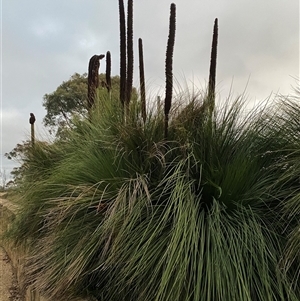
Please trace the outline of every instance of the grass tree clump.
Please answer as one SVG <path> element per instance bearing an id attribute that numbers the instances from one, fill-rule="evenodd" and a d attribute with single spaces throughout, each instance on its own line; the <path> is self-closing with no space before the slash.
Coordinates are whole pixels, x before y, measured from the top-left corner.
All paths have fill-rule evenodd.
<path id="1" fill-rule="evenodd" d="M 169 129 L 169 143 L 165 141 L 162 131 L 165 122 L 154 114 L 150 115 L 145 124 L 141 126 L 139 116 L 132 111 L 124 125 L 121 102 L 100 100 L 89 121 L 80 122 L 63 145 L 57 145 L 49 155 L 49 165 L 34 183 L 27 183 L 20 212 L 11 233 L 17 240 L 31 245 L 31 254 L 27 270 L 31 281 L 45 294 L 56 300 L 72 296 L 93 296 L 100 300 L 292 300 L 298 300 L 299 287 L 295 281 L 297 273 L 296 267 L 285 271 L 282 260 L 288 247 L 291 251 L 293 230 L 299 225 L 296 214 L 291 218 L 281 218 L 282 214 L 290 208 L 297 210 L 296 199 L 299 194 L 297 167 L 299 136 L 290 134 L 293 139 L 287 145 L 286 136 L 296 125 L 285 112 L 290 102 L 279 103 L 275 113 L 257 111 L 245 117 L 241 114 L 243 104 L 241 100 L 215 111 L 214 138 L 210 134 L 211 126 L 203 109 L 203 99 L 193 97 L 189 104 L 178 111 L 173 111 Z M 296 261 L 296 253 L 289 252 L 290 259 Z M 35 164 L 36 157 L 32 157 L 29 165 Z"/>
<path id="2" fill-rule="evenodd" d="M 285 139 L 277 146 L 285 149 L 285 150 L 274 167 L 282 169 L 282 175 L 275 181 L 273 186 L 281 188 L 282 187 L 284 191 L 290 191 L 291 193 L 281 205 L 282 213 L 281 219 L 289 221 L 287 226 L 284 230 L 284 234 L 289 238 L 285 247 L 284 254 L 280 266 L 288 275 L 292 275 L 293 279 L 293 288 L 298 289 L 299 291 L 300 281 L 300 255 L 299 251 L 300 245 L 300 237 L 299 233 L 300 225 L 299 221 L 300 213 L 300 181 L 299 177 L 300 171 L 300 162 L 299 157 L 300 153 L 299 124 L 300 109 L 299 102 L 300 92 L 296 91 L 298 97 L 281 97 L 281 101 L 284 108 L 281 112 L 280 117 L 274 125 L 278 131 L 274 134 L 274 140 L 278 132 L 281 132 Z M 281 197 L 282 199 L 284 196 L 284 192 Z"/>
<path id="3" fill-rule="evenodd" d="M 52 300 L 71 300 L 78 297 L 117 301 L 215 301 L 232 300 L 255 301 L 298 301 L 300 294 L 299 277 L 300 271 L 299 244 L 299 175 L 300 169 L 299 98 L 278 100 L 271 107 L 259 108 L 247 114 L 243 112 L 246 103 L 241 98 L 219 107 L 215 106 L 215 84 L 218 24 L 215 19 L 208 92 L 205 97 L 187 94 L 182 96 L 183 102 L 171 108 L 173 94 L 173 51 L 175 39 L 176 7 L 171 3 L 169 34 L 166 56 L 166 89 L 164 115 L 159 110 L 145 111 L 145 93 L 141 94 L 142 105 L 127 97 L 126 88 L 126 41 L 124 3 L 119 0 L 121 53 L 120 74 L 121 78 L 120 97 L 109 101 L 110 95 L 94 98 L 88 119 L 76 120 L 63 141 L 59 140 L 52 144 L 38 143 L 26 153 L 22 180 L 19 185 L 20 196 L 20 209 L 9 232 L 15 243 L 28 246 L 29 252 L 26 270 L 29 283 Z M 131 35 L 132 1 L 128 1 L 128 45 Z M 142 40 L 139 44 L 140 68 L 142 64 Z M 124 105 L 128 106 L 124 121 Z M 128 58 L 128 79 L 131 62 Z"/>

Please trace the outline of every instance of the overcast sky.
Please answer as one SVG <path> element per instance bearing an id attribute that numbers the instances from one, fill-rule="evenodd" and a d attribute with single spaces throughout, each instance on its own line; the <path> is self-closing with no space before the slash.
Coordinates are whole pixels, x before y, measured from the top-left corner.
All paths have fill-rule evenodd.
<path id="1" fill-rule="evenodd" d="M 36 126 L 37 136 L 44 137 L 47 130 L 42 127 L 42 119 L 46 115 L 42 105 L 43 95 L 52 92 L 73 74 L 87 72 L 88 60 L 95 54 L 105 53 L 109 50 L 112 56 L 112 75 L 119 74 L 119 25 L 117 0 L 1 0 L 1 17 L 1 170 L 11 171 L 12 163 L 3 157 L 4 153 L 10 151 L 15 145 L 29 138 L 30 125 L 28 121 L 30 112 L 34 113 L 37 119 Z M 293 88 L 298 84 L 295 78 L 299 78 L 299 0 L 201 0 L 175 0 L 177 15 L 177 26 L 174 56 L 174 75 L 183 87 L 185 82 L 194 83 L 199 88 L 205 88 L 208 78 L 208 74 L 213 24 L 215 18 L 219 18 L 219 40 L 217 70 L 217 91 L 221 96 L 228 94 L 232 82 L 234 95 L 241 94 L 247 86 L 246 92 L 249 102 L 258 102 L 266 98 L 272 93 L 293 94 Z M 137 57 L 137 40 L 142 37 L 144 46 L 145 72 L 148 90 L 155 91 L 164 85 L 164 63 L 168 31 L 170 1 L 160 0 L 134 0 L 134 28 L 135 58 Z M 138 86 L 137 60 L 135 59 L 135 73 L 134 85 Z M 100 71 L 104 71 L 104 63 Z"/>

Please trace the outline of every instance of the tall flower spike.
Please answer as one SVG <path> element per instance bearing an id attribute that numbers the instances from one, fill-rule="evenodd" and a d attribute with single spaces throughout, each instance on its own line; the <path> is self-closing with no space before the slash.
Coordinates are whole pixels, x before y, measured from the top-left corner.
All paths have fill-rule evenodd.
<path id="1" fill-rule="evenodd" d="M 99 86 L 99 76 L 100 60 L 106 56 L 102 54 L 100 55 L 95 55 L 90 59 L 88 69 L 88 110 L 90 110 L 94 104 L 96 95 L 96 91 Z"/>
<path id="2" fill-rule="evenodd" d="M 144 68 L 143 49 L 143 45 L 142 40 L 140 37 L 138 41 L 139 57 L 139 66 L 140 84 L 141 103 L 141 105 L 142 117 L 145 124 L 146 118 L 146 101 L 145 82 Z"/>
<path id="3" fill-rule="evenodd" d="M 218 20 L 216 17 L 214 24 L 213 35 L 211 53 L 210 67 L 209 74 L 208 95 L 209 107 L 210 115 L 212 115 L 215 105 L 215 92 L 216 74 L 217 54 L 218 34 Z"/>
<path id="4" fill-rule="evenodd" d="M 124 4 L 123 0 L 119 0 L 119 12 L 120 32 L 120 100 L 123 106 L 125 102 L 126 98 L 126 28 L 125 19 Z"/>
<path id="5" fill-rule="evenodd" d="M 33 147 L 35 143 L 35 135 L 34 128 L 34 124 L 36 120 L 35 115 L 32 113 L 30 113 L 29 124 L 30 122 L 31 128 L 31 143 Z"/>
<path id="6" fill-rule="evenodd" d="M 127 111 L 129 108 L 129 103 L 131 98 L 133 79 L 133 63 L 134 65 L 133 58 L 134 60 L 133 53 L 133 0 L 128 0 L 127 17 L 127 66 L 126 87 L 126 103 Z"/>
<path id="7" fill-rule="evenodd" d="M 176 6 L 173 2 L 170 7 L 169 33 L 166 53 L 165 70 L 166 78 L 165 105 L 164 109 L 165 117 L 165 130 L 164 135 L 166 139 L 168 135 L 168 130 L 169 114 L 171 107 L 172 98 L 173 82 L 173 70 L 172 72 L 173 64 L 173 54 L 175 41 L 176 19 Z"/>
<path id="8" fill-rule="evenodd" d="M 107 51 L 106 56 L 106 86 L 109 94 L 111 91 L 111 55 L 110 51 Z"/>

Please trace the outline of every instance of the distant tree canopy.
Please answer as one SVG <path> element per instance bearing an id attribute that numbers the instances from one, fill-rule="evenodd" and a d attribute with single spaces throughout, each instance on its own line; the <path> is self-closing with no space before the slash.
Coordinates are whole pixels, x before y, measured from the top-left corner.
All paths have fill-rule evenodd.
<path id="1" fill-rule="evenodd" d="M 61 136 L 64 129 L 71 126 L 72 118 L 77 117 L 81 118 L 87 115 L 87 94 L 88 90 L 87 85 L 87 73 L 82 74 L 74 73 L 68 81 L 64 81 L 55 91 L 49 94 L 45 94 L 43 98 L 43 105 L 46 109 L 47 113 L 43 120 L 44 125 L 49 128 L 50 133 L 55 133 L 57 137 Z M 112 89 L 111 93 L 112 100 L 119 97 L 120 76 L 112 76 L 111 81 Z M 99 96 L 107 96 L 107 89 L 105 79 L 105 74 L 99 74 L 99 80 L 100 84 L 97 92 Z M 134 90 L 135 95 L 137 95 L 135 88 Z"/>
<path id="2" fill-rule="evenodd" d="M 87 94 L 88 90 L 87 83 L 87 73 L 82 74 L 74 73 L 68 81 L 64 81 L 55 91 L 49 94 L 45 94 L 43 98 L 43 105 L 47 112 L 43 120 L 43 124 L 48 128 L 50 133 L 55 135 L 59 139 L 65 137 L 65 130 L 71 128 L 73 123 L 72 120 L 75 118 L 85 118 L 87 114 Z M 21 179 L 27 166 L 27 161 L 30 157 L 32 153 L 32 150 L 30 141 L 23 141 L 22 143 L 18 143 L 12 151 L 5 153 L 5 157 L 20 164 L 20 166 L 16 167 L 11 173 L 15 183 Z M 110 96 L 112 101 L 119 101 L 120 80 L 120 76 L 113 76 L 111 79 L 111 89 Z M 100 96 L 108 97 L 108 92 L 105 74 L 99 74 L 99 87 L 96 93 Z M 37 145 L 47 147 L 48 143 L 38 140 Z M 133 98 L 137 99 L 138 96 L 137 91 L 134 87 L 132 97 Z"/>
<path id="3" fill-rule="evenodd" d="M 22 143 L 18 143 L 14 148 L 14 149 L 9 152 L 4 154 L 5 157 L 9 160 L 11 160 L 20 165 L 18 166 L 13 168 L 11 172 L 11 176 L 13 177 L 13 182 L 12 180 L 10 184 L 16 184 L 20 181 L 21 181 L 24 174 L 24 171 L 29 167 L 28 163 L 33 154 L 32 151 L 32 146 L 31 142 L 28 140 L 26 141 L 22 141 Z M 44 147 L 48 145 L 48 143 L 43 141 L 37 141 L 36 144 L 39 148 L 43 146 L 45 146 Z"/>
<path id="4" fill-rule="evenodd" d="M 84 115 L 86 110 L 87 86 L 87 75 L 85 74 L 81 75 L 75 72 L 68 81 L 64 81 L 55 91 L 49 94 L 45 94 L 43 98 L 43 105 L 46 109 L 47 113 L 43 120 L 44 125 L 50 127 L 56 127 L 63 126 L 68 123 L 73 114 L 77 114 Z"/>

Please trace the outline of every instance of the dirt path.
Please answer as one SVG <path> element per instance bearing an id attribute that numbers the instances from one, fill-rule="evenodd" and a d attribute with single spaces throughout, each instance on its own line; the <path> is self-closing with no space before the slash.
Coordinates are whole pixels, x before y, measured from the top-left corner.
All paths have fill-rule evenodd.
<path id="1" fill-rule="evenodd" d="M 15 213 L 17 209 L 17 206 L 9 201 L 10 200 L 5 199 L 5 195 L 7 194 L 4 193 L 0 193 L 0 205 L 2 205 L 11 211 Z"/>
<path id="2" fill-rule="evenodd" d="M 22 299 L 19 293 L 19 289 L 17 283 L 10 260 L 5 251 L 3 247 L 0 247 L 0 301 L 17 301 L 22 300 Z"/>
<path id="3" fill-rule="evenodd" d="M 19 301 L 23 300 L 23 299 L 19 292 L 19 288 L 11 261 L 6 252 L 3 246 L 2 247 L 0 243 L 0 301 Z M 0 194 L 0 205 L 2 205 L 13 211 L 16 209 L 15 206 L 5 199 L 1 198 L 2 194 Z M 0 221 L 3 223 L 3 220 Z"/>

